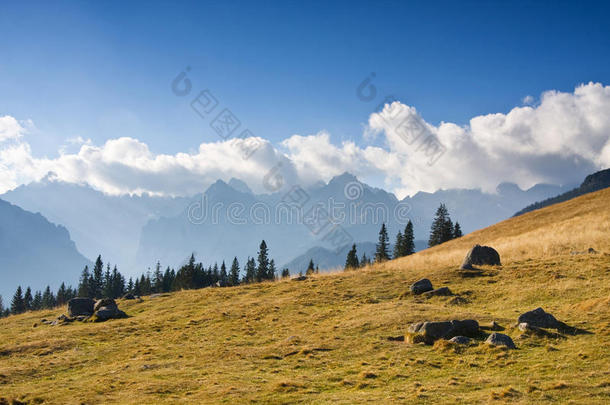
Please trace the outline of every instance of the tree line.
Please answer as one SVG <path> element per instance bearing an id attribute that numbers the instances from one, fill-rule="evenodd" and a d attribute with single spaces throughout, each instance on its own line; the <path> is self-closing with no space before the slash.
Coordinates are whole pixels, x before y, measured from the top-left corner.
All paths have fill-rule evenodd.
<path id="1" fill-rule="evenodd" d="M 82 272 L 76 289 L 62 283 L 57 292 L 53 292 L 48 285 L 44 291 L 33 292 L 29 286 L 25 291 L 19 285 L 9 305 L 5 307 L 0 295 L 0 317 L 32 310 L 49 309 L 66 304 L 72 298 L 77 297 L 104 298 L 119 298 L 129 293 L 135 296 L 144 296 L 157 293 L 163 293 L 185 289 L 196 289 L 214 286 L 225 287 L 277 279 L 275 261 L 269 257 L 269 250 L 264 240 L 260 243 L 257 258 L 248 257 L 242 277 L 239 260 L 235 256 L 229 269 L 223 261 L 219 267 L 217 263 L 206 268 L 201 262 L 196 262 L 195 255 L 191 255 L 187 262 L 176 271 L 168 266 L 164 271 L 158 261 L 153 272 L 148 271 L 139 277 L 126 279 L 115 266 L 111 270 L 111 265 L 107 263 L 105 269 L 101 256 L 98 256 L 92 270 L 86 265 Z M 359 259 L 355 243 L 346 256 L 345 269 L 355 269 L 376 263 L 410 255 L 415 252 L 413 223 L 409 220 L 404 230 L 397 233 L 392 253 L 390 253 L 389 237 L 385 223 L 381 227 L 373 258 L 368 258 L 365 252 Z M 432 224 L 428 244 L 431 247 L 462 236 L 461 228 L 458 222 L 453 223 L 445 204 L 440 204 Z M 320 270 L 311 259 L 306 274 L 317 274 Z M 286 268 L 281 271 L 280 278 L 290 278 L 290 270 Z"/>
<path id="2" fill-rule="evenodd" d="M 381 226 L 373 260 L 376 263 L 407 256 L 415 253 L 415 249 L 413 223 L 409 220 L 403 232 L 399 231 L 396 236 L 392 254 L 390 254 L 390 247 L 387 229 L 384 222 Z M 450 240 L 456 238 L 463 236 L 460 225 L 457 221 L 453 224 L 445 204 L 441 203 L 435 214 L 435 217 L 431 226 L 430 235 L 428 245 L 431 247 Z M 371 263 L 364 252 L 361 259 L 358 258 L 356 243 L 355 243 L 347 254 L 344 270 L 348 270 L 363 267 Z"/>
<path id="3" fill-rule="evenodd" d="M 275 261 L 269 257 L 269 250 L 264 239 L 259 246 L 257 258 L 248 257 L 244 269 L 243 278 L 237 256 L 233 260 L 229 269 L 223 261 L 219 267 L 217 263 L 206 268 L 201 262 L 196 262 L 195 255 L 191 255 L 187 262 L 176 271 L 168 266 L 164 271 L 158 261 L 153 272 L 148 271 L 139 277 L 126 279 L 115 265 L 112 269 L 109 263 L 105 268 L 101 256 L 98 256 L 92 269 L 86 265 L 80 276 L 78 287 L 75 289 L 62 283 L 57 293 L 53 293 L 49 286 L 42 292 L 38 291 L 33 295 L 29 286 L 23 294 L 22 286 L 18 287 L 9 306 L 5 308 L 0 295 L 0 317 L 22 313 L 30 310 L 49 309 L 66 304 L 73 297 L 106 298 L 119 298 L 127 294 L 131 294 L 135 296 L 144 296 L 157 293 L 162 293 L 186 289 L 196 289 L 214 286 L 221 287 L 233 286 L 270 280 L 275 280 L 277 271 Z M 283 269 L 281 273 L 282 278 L 290 277 L 289 269 Z"/>

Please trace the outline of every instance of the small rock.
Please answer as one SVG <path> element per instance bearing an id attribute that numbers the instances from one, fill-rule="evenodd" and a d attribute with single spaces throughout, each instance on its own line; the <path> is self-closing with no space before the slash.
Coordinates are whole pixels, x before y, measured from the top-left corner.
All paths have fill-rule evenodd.
<path id="1" fill-rule="evenodd" d="M 557 329 L 562 327 L 564 324 L 558 321 L 554 316 L 546 312 L 540 307 L 533 310 L 520 315 L 517 321 L 518 324 L 524 323 L 541 328 L 553 328 Z"/>
<path id="2" fill-rule="evenodd" d="M 588 250 L 588 253 L 591 254 L 595 254 L 599 253 L 593 248 L 591 246 Z"/>
<path id="3" fill-rule="evenodd" d="M 451 342 L 463 345 L 469 345 L 471 341 L 472 340 L 468 337 L 464 336 L 456 336 L 448 340 Z"/>
<path id="4" fill-rule="evenodd" d="M 419 280 L 412 284 L 410 287 L 411 292 L 416 295 L 421 294 L 425 292 L 433 290 L 433 288 L 432 284 L 430 280 L 425 278 L 420 280 Z"/>
<path id="5" fill-rule="evenodd" d="M 459 296 L 455 296 L 446 302 L 450 305 L 463 305 L 468 303 L 469 301 L 465 298 Z"/>
<path id="6" fill-rule="evenodd" d="M 133 300 L 137 298 L 131 293 L 127 293 L 123 295 L 122 299 L 129 300 Z"/>
<path id="7" fill-rule="evenodd" d="M 93 314 L 94 310 L 95 301 L 93 299 L 89 298 L 76 297 L 69 300 L 68 303 L 68 315 L 71 317 L 75 317 L 81 315 L 85 315 L 89 316 Z"/>
<path id="8" fill-rule="evenodd" d="M 473 269 L 473 265 L 501 265 L 499 253 L 493 248 L 488 246 L 483 246 L 476 244 L 478 245 L 473 246 L 467 254 L 460 268 L 469 270 Z"/>
<path id="9" fill-rule="evenodd" d="M 485 343 L 496 346 L 504 346 L 510 349 L 517 349 L 512 339 L 507 335 L 500 333 L 494 332 L 486 339 Z"/>
<path id="10" fill-rule="evenodd" d="M 421 294 L 426 297 L 437 296 L 452 296 L 453 294 L 449 288 L 447 287 L 443 287 L 425 292 Z"/>
<path id="11" fill-rule="evenodd" d="M 525 322 L 523 322 L 518 324 L 518 328 L 520 331 L 525 332 L 531 331 L 535 329 L 540 329 L 535 327 L 534 327 L 529 324 Z"/>
<path id="12" fill-rule="evenodd" d="M 299 276 L 291 279 L 294 281 L 303 281 L 307 279 L 307 277 L 305 276 Z"/>

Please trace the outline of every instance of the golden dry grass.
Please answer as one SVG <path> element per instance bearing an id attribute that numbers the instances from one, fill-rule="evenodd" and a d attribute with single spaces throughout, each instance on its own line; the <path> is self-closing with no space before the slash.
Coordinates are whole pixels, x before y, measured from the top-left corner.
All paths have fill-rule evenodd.
<path id="1" fill-rule="evenodd" d="M 0 397 L 34 403 L 343 403 L 548 403 L 601 404 L 610 402 L 610 251 L 610 190 L 606 190 L 509 220 L 413 256 L 357 271 L 315 276 L 301 282 L 285 281 L 220 289 L 185 291 L 137 302 L 119 302 L 131 318 L 96 324 L 40 325 L 40 319 L 58 316 L 63 310 L 29 313 L 0 320 Z M 475 318 L 484 326 L 495 320 L 514 338 L 519 350 L 509 351 L 478 344 L 462 349 L 443 343 L 432 346 L 399 341 L 412 321 Z M 519 314 L 540 305 L 566 323 L 593 332 L 562 338 L 523 336 L 512 326 Z M 504 265 L 500 268 L 485 268 L 481 277 L 467 278 L 456 271 L 467 249 L 477 242 L 498 248 Z M 465 300 L 461 305 L 450 305 L 451 297 L 422 298 L 404 294 L 410 283 L 425 275 L 437 286 L 447 285 Z M 583 251 L 594 247 L 599 253 L 570 255 L 572 250 Z"/>

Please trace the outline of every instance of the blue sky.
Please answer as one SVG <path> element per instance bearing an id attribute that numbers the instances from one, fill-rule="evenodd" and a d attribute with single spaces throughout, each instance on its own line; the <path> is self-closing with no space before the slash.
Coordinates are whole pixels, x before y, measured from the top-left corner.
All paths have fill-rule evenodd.
<path id="1" fill-rule="evenodd" d="M 110 137 L 129 136 L 145 141 L 155 153 L 172 153 L 194 149 L 201 143 L 217 140 L 205 121 L 191 111 L 187 100 L 172 95 L 169 82 L 188 65 L 194 88 L 209 88 L 222 104 L 230 108 L 252 132 L 275 143 L 295 133 L 306 135 L 325 129 L 331 133 L 333 144 L 349 138 L 360 142 L 362 126 L 375 106 L 388 94 L 413 107 L 431 124 L 448 121 L 464 124 L 475 115 L 508 111 L 528 95 L 538 96 L 542 91 L 552 89 L 570 91 L 581 82 L 610 83 L 610 26 L 607 22 L 609 4 L 582 2 L 440 2 L 309 2 L 258 2 L 177 2 L 3 2 L 0 11 L 0 113 L 34 121 L 38 131 L 29 138 L 34 155 L 55 155 L 58 147 L 66 138 L 81 136 L 99 144 Z M 373 71 L 378 97 L 368 104 L 356 98 L 355 88 Z"/>
<path id="2" fill-rule="evenodd" d="M 610 164 L 610 34 L 609 2 L 422 2 L 174 2 L 56 1 L 52 2 L 4 2 L 0 7 L 0 193 L 42 178 L 52 171 L 59 180 L 86 184 L 112 194 L 148 192 L 177 195 L 199 193 L 218 179 L 237 177 L 258 192 L 266 192 L 261 179 L 279 162 L 284 162 L 284 178 L 309 186 L 348 171 L 370 184 L 395 192 L 399 196 L 445 188 L 479 188 L 492 193 L 500 182 L 514 182 L 524 189 L 538 183 L 571 184 Z M 242 122 L 236 135 L 246 128 L 265 141 L 260 153 L 248 160 L 237 151 L 250 141 L 235 139 L 223 142 L 209 126 L 214 116 L 226 107 Z M 205 88 L 220 102 L 217 110 L 203 119 L 192 110 L 190 102 Z M 404 141 L 420 127 L 441 145 L 433 160 L 420 145 Z M 192 92 L 180 98 L 172 92 L 171 82 L 187 68 Z M 357 87 L 374 73 L 375 98 L 365 101 L 357 96 Z M 389 95 L 399 102 L 376 114 L 376 109 Z M 67 142 L 78 137 L 88 144 Z"/>

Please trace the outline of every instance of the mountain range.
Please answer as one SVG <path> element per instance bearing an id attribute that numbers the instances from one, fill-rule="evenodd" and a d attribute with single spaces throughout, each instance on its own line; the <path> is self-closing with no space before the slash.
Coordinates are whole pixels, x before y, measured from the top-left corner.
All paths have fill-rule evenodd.
<path id="1" fill-rule="evenodd" d="M 91 265 L 90 261 L 78 252 L 74 243 L 70 238 L 69 232 L 65 227 L 51 223 L 41 215 L 29 212 L 0 199 L 0 294 L 4 299 L 4 305 L 10 305 L 10 299 L 17 285 L 30 286 L 35 290 L 42 290 L 49 284 L 55 292 L 62 280 L 74 284 L 78 279 L 79 273 L 85 265 Z"/>
<path id="2" fill-rule="evenodd" d="M 125 275 L 137 275 L 159 262 L 164 266 L 180 266 L 192 252 L 204 263 L 230 261 L 236 255 L 242 265 L 250 257 L 256 256 L 260 240 L 265 239 L 278 266 L 282 264 L 294 267 L 293 274 L 312 258 L 322 270 L 343 265 L 348 245 L 370 246 L 376 241 L 381 223 L 386 223 L 392 244 L 397 231 L 404 229 L 407 220 L 413 220 L 418 249 L 424 247 L 434 214 L 440 203 L 445 203 L 453 220 L 459 222 L 465 234 L 508 218 L 522 207 L 564 192 L 572 187 L 540 184 L 524 191 L 514 184 L 504 183 L 498 186 L 496 193 L 491 194 L 475 189 L 458 189 L 442 190 L 432 193 L 421 192 L 400 200 L 392 193 L 365 184 L 349 173 L 345 173 L 327 182 L 304 188 L 294 185 L 286 185 L 278 191 L 267 194 L 254 194 L 243 181 L 235 179 L 226 182 L 219 180 L 202 193 L 191 197 L 169 197 L 149 195 L 107 195 L 87 186 L 56 181 L 51 177 L 19 187 L 0 196 L 4 199 L 26 210 L 39 213 L 50 221 L 66 228 L 78 251 L 92 261 L 101 253 L 105 262 L 116 263 Z M 79 265 L 69 269 L 73 281 L 83 267 Z"/>

